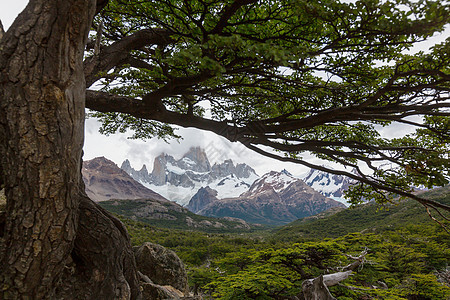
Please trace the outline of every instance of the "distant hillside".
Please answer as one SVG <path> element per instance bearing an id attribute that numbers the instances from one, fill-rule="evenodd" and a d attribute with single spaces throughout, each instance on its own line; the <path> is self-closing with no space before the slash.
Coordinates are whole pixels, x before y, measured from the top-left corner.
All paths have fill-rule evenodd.
<path id="1" fill-rule="evenodd" d="M 431 220 L 423 206 L 413 200 L 409 200 L 396 205 L 387 205 L 383 207 L 374 203 L 369 203 L 350 209 L 341 210 L 339 209 L 314 216 L 301 219 L 282 227 L 276 231 L 277 239 L 286 240 L 290 240 L 316 238 L 335 238 L 349 233 L 367 231 L 372 231 L 377 232 L 385 230 L 391 230 L 406 226 L 410 224 L 423 224 L 427 223 L 431 224 L 436 223 Z M 444 203 L 450 204 L 450 187 L 447 186 L 422 193 L 426 197 Z"/>
<path id="2" fill-rule="evenodd" d="M 255 229 L 261 229 L 265 227 L 248 223 L 240 219 L 234 218 L 214 218 L 197 215 L 174 202 L 145 199 L 138 199 L 136 200 L 112 200 L 100 202 L 100 205 L 109 211 L 124 216 L 133 220 L 140 221 L 157 227 L 190 230 L 196 230 L 208 232 L 234 232 L 251 231 Z"/>
<path id="3" fill-rule="evenodd" d="M 169 201 L 155 192 L 145 187 L 134 179 L 124 171 L 118 167 L 115 163 L 103 157 L 98 157 L 91 160 L 83 162 L 82 173 L 87 195 L 94 201 L 103 201 L 111 199 L 132 199 L 149 198 L 164 201 Z"/>

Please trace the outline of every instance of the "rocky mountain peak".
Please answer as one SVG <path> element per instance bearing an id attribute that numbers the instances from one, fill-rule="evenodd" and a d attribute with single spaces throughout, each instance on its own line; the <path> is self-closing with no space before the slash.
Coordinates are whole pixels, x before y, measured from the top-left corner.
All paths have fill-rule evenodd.
<path id="1" fill-rule="evenodd" d="M 259 193 L 265 190 L 272 189 L 276 192 L 278 192 L 283 189 L 287 188 L 290 184 L 298 180 L 299 180 L 286 171 L 284 172 L 270 171 L 262 176 L 262 177 L 254 182 L 251 186 L 249 190 L 246 194 L 248 196 L 252 194 Z"/>
<path id="2" fill-rule="evenodd" d="M 127 159 L 125 159 L 122 164 L 120 168 L 126 172 L 128 173 L 129 172 L 127 171 L 132 169 L 130 161 Z"/>
<path id="3" fill-rule="evenodd" d="M 283 169 L 280 173 L 284 174 L 288 176 L 293 177 L 293 176 L 290 172 L 285 169 Z"/>
<path id="4" fill-rule="evenodd" d="M 122 164 L 120 168 L 128 174 L 135 180 L 139 182 L 147 182 L 149 179 L 149 174 L 147 170 L 145 163 L 141 169 L 142 170 L 137 171 L 132 167 L 130 162 L 127 158 Z"/>
<path id="5" fill-rule="evenodd" d="M 139 172 L 144 172 L 148 173 L 148 171 L 146 165 L 144 164 Z"/>
<path id="6" fill-rule="evenodd" d="M 186 208 L 195 213 L 199 211 L 204 207 L 213 202 L 218 200 L 217 197 L 218 193 L 217 191 L 212 189 L 208 186 L 199 189 L 196 194 L 192 197 Z"/>
<path id="7" fill-rule="evenodd" d="M 166 171 L 165 172 L 167 161 L 167 156 L 164 152 L 154 159 L 153 169 L 151 174 L 151 178 L 153 182 L 157 185 L 162 185 L 165 183 L 165 179 Z"/>
<path id="8" fill-rule="evenodd" d="M 92 172 L 107 174 L 112 175 L 118 175 L 126 177 L 131 177 L 125 171 L 118 167 L 115 163 L 110 160 L 109 160 L 104 157 L 98 157 L 91 160 L 83 162 L 83 169 L 88 169 Z"/>
<path id="9" fill-rule="evenodd" d="M 330 197 L 341 198 L 346 190 L 355 182 L 351 179 L 345 176 L 332 174 L 315 169 L 311 169 L 307 175 L 303 179 L 307 184 L 324 195 Z M 356 172 L 355 170 L 351 172 Z"/>
<path id="10" fill-rule="evenodd" d="M 191 147 L 187 153 L 185 153 L 181 160 L 178 161 L 178 166 L 184 169 L 191 170 L 199 172 L 207 172 L 211 171 L 211 166 L 209 161 L 205 152 L 202 148 L 198 147 Z"/>
<path id="11" fill-rule="evenodd" d="M 102 201 L 112 199 L 129 199 L 146 198 L 155 199 L 163 201 L 168 201 L 164 197 L 145 187 L 134 179 L 124 170 L 120 168 L 113 162 L 103 157 L 99 157 L 88 161 L 83 162 L 82 173 L 86 188 L 86 192 L 91 199 L 95 201 Z M 132 169 L 129 163 L 124 162 L 126 168 L 128 166 Z"/>
<path id="12" fill-rule="evenodd" d="M 249 222 L 265 223 L 270 224 L 284 224 L 296 219 L 316 214 L 335 206 L 343 207 L 344 205 L 334 200 L 330 199 L 315 191 L 300 179 L 295 177 L 285 170 L 280 172 L 272 171 L 265 174 L 254 182 L 248 191 L 235 198 L 215 199 L 211 199 L 210 194 L 199 193 L 192 198 L 190 204 L 190 209 L 195 209 L 195 212 L 206 216 L 223 217 L 225 216 L 241 218 Z"/>
<path id="13" fill-rule="evenodd" d="M 135 179 L 150 188 L 160 193 L 169 199 L 173 200 L 182 205 L 186 205 L 199 188 L 209 186 L 218 191 L 217 198 L 236 197 L 248 190 L 248 187 L 259 177 L 253 169 L 244 163 L 236 165 L 230 158 L 221 163 L 217 163 L 211 166 L 206 153 L 201 147 L 192 147 L 178 160 L 167 154 L 163 153 L 155 158 L 152 171 L 150 175 L 144 166 L 140 171 L 135 171 L 127 160 L 122 165 L 124 170 Z"/>

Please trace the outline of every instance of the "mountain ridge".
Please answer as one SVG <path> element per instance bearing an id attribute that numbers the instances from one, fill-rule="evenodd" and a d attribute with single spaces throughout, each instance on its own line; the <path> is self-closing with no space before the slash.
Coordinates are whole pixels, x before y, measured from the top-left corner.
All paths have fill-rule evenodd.
<path id="1" fill-rule="evenodd" d="M 193 230 L 209 232 L 235 232 L 259 230 L 265 227 L 255 224 L 250 224 L 241 219 L 229 217 L 219 218 L 208 217 L 195 214 L 175 202 L 149 199 L 140 199 L 130 200 L 112 199 L 107 201 L 103 201 L 99 204 L 109 211 L 123 216 L 135 221 L 139 221 L 156 227 L 189 230 Z"/>
<path id="2" fill-rule="evenodd" d="M 295 177 L 285 170 L 281 172 L 271 171 L 255 181 L 250 187 L 248 191 L 243 193 L 239 197 L 231 198 L 218 199 L 216 191 L 209 187 L 201 189 L 192 197 L 187 207 L 196 213 L 207 216 L 216 217 L 230 216 L 240 218 L 253 223 L 272 224 L 279 225 L 288 223 L 297 219 L 316 214 L 333 207 L 346 207 L 342 203 L 326 197 L 314 190 L 301 180 Z"/>
<path id="3" fill-rule="evenodd" d="M 164 197 L 150 189 L 135 181 L 128 173 L 121 169 L 112 161 L 103 157 L 98 157 L 84 162 L 83 161 L 82 174 L 86 192 L 89 197 L 96 202 L 108 200 L 112 198 L 131 199 L 147 198 L 164 201 L 169 201 Z"/>
<path id="4" fill-rule="evenodd" d="M 237 196 L 246 191 L 253 181 L 259 178 L 254 169 L 245 164 L 236 164 L 230 159 L 211 165 L 204 150 L 199 147 L 191 147 L 181 158 L 177 160 L 172 156 L 163 152 L 154 159 L 152 171 L 149 173 L 145 164 L 139 171 L 132 168 L 130 163 L 127 159 L 123 162 L 121 168 L 136 180 L 145 186 L 159 193 L 167 198 L 185 206 L 201 187 L 209 186 L 217 190 L 219 198 L 232 197 Z"/>
<path id="5" fill-rule="evenodd" d="M 343 197 L 345 191 L 356 181 L 346 176 L 327 173 L 316 169 L 311 169 L 308 173 L 300 178 L 311 187 L 325 196 L 330 197 L 343 203 L 347 203 Z"/>

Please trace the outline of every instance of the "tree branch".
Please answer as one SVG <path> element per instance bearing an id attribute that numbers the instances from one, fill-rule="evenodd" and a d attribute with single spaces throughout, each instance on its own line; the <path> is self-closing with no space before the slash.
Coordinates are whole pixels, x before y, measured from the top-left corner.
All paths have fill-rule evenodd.
<path id="1" fill-rule="evenodd" d="M 216 34 L 222 32 L 223 28 L 227 26 L 228 21 L 236 12 L 242 6 L 257 2 L 257 0 L 236 0 L 230 5 L 225 7 L 221 13 L 221 16 L 215 27 L 211 30 L 210 34 Z"/>
<path id="2" fill-rule="evenodd" d="M 221 122 L 192 115 L 176 113 L 161 107 L 162 103 L 156 101 L 143 101 L 122 96 L 112 95 L 104 92 L 92 91 L 87 91 L 86 96 L 86 107 L 101 112 L 116 112 L 129 114 L 135 117 L 167 123 L 184 127 L 192 127 L 213 132 L 228 139 L 233 142 L 238 141 L 248 148 L 265 156 L 282 161 L 286 161 L 295 163 L 336 175 L 342 175 L 366 184 L 378 190 L 383 190 L 392 193 L 411 198 L 425 205 L 450 211 L 450 206 L 428 199 L 421 198 L 417 195 L 393 187 L 363 176 L 358 176 L 350 172 L 334 170 L 325 167 L 312 164 L 301 159 L 296 159 L 288 157 L 282 157 L 272 153 L 263 150 L 255 146 L 256 144 L 268 145 L 274 147 L 273 143 L 263 139 L 261 140 L 250 138 L 245 134 L 254 135 L 258 133 L 263 133 L 265 128 L 261 128 L 252 123 L 242 127 L 238 127 L 231 125 L 226 121 Z M 316 148 L 312 146 L 305 149 L 322 153 L 327 150 L 330 155 L 340 155 L 337 152 L 331 153 L 330 150 Z M 270 126 L 273 130 L 282 132 L 283 124 Z M 283 148 L 279 149 L 290 151 L 299 149 Z M 359 158 L 364 160 L 364 156 Z"/>
<path id="3" fill-rule="evenodd" d="M 350 255 L 346 256 L 356 261 L 343 268 L 344 271 L 324 275 L 311 279 L 305 280 L 302 284 L 302 291 L 305 299 L 310 300 L 314 299 L 331 300 L 335 299 L 331 294 L 328 289 L 328 287 L 338 285 L 341 281 L 345 280 L 352 275 L 353 271 L 363 262 L 367 253 L 367 249 L 365 249 L 359 257 L 354 257 Z"/>
<path id="4" fill-rule="evenodd" d="M 155 28 L 153 29 L 143 29 L 108 46 L 102 48 L 99 55 L 95 55 L 86 59 L 84 63 L 84 69 L 86 80 L 86 86 L 88 87 L 103 76 L 100 74 L 104 74 L 111 70 L 115 66 L 123 64 L 126 60 L 131 50 L 136 50 L 148 45 L 165 45 L 172 42 L 169 31 L 164 29 Z"/>
<path id="5" fill-rule="evenodd" d="M 103 30 L 103 22 L 101 19 L 100 21 L 97 28 L 97 34 L 95 43 L 94 48 L 94 56 L 98 56 L 100 52 L 101 41 Z"/>
<path id="6" fill-rule="evenodd" d="M 349 172 L 330 169 L 323 166 L 316 165 L 312 164 L 300 159 L 295 159 L 288 157 L 282 157 L 268 152 L 260 149 L 253 145 L 244 142 L 243 144 L 248 148 L 262 155 L 282 161 L 292 162 L 306 166 L 312 169 L 316 169 L 320 171 L 337 175 L 342 175 L 348 177 L 357 181 L 365 183 L 377 189 L 382 190 L 396 194 L 413 199 L 427 206 L 438 208 L 445 210 L 450 212 L 450 206 L 445 204 L 440 203 L 430 199 L 425 199 L 411 193 L 381 184 L 363 177 L 358 176 Z"/>

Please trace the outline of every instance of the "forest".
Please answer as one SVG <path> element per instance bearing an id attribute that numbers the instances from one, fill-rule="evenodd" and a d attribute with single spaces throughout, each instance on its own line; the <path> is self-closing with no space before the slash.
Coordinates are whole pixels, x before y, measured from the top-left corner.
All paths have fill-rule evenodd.
<path id="1" fill-rule="evenodd" d="M 330 288 L 331 295 L 339 299 L 448 299 L 450 295 L 450 235 L 437 223 L 429 218 L 420 206 L 410 200 L 385 208 L 369 203 L 321 218 L 297 221 L 282 227 L 243 233 L 211 233 L 198 231 L 167 229 L 121 217 L 131 235 L 132 243 L 138 245 L 148 241 L 160 244 L 175 251 L 188 268 L 189 282 L 192 290 L 203 295 L 204 299 L 289 299 L 301 293 L 302 281 L 321 275 L 336 272 L 353 262 L 352 258 L 367 253 L 351 277 Z M 443 203 L 450 203 L 449 187 L 428 192 L 432 198 Z"/>

